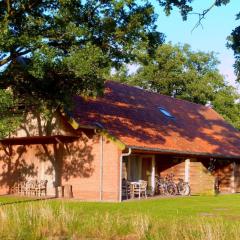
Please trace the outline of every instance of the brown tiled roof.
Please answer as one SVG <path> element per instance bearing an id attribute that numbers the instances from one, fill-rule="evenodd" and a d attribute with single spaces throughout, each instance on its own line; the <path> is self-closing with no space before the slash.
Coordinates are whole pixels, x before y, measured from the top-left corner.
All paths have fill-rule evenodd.
<path id="1" fill-rule="evenodd" d="M 85 100 L 79 97 L 76 98 L 77 106 L 74 118 L 82 125 L 88 125 L 92 126 L 96 124 L 101 125 L 111 134 L 116 137 L 128 146 L 140 149 L 150 149 L 157 151 L 187 153 L 207 155 L 215 155 L 233 157 L 240 157 L 240 133 L 232 126 L 224 121 L 222 117 L 212 109 L 208 107 L 182 100 L 171 98 L 171 97 L 150 92 L 134 87 L 110 81 L 107 81 L 104 96 L 100 98 Z M 159 111 L 159 107 L 163 107 L 173 115 L 175 119 L 170 119 L 165 116 Z"/>

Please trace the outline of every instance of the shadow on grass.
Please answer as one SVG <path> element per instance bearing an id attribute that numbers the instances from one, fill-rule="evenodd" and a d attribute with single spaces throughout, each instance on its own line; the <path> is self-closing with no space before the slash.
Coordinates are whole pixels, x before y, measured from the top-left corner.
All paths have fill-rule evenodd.
<path id="1" fill-rule="evenodd" d="M 29 198 L 31 197 L 27 198 L 14 196 L 4 195 L 9 197 L 9 201 L 3 202 L 1 202 L 1 196 L 0 199 L 0 207 L 3 206 L 7 205 L 11 205 L 23 203 L 27 203 L 40 201 L 44 201 L 48 200 L 57 199 L 57 197 L 37 197 Z M 10 198 L 13 198 L 11 202 L 10 199 Z"/>

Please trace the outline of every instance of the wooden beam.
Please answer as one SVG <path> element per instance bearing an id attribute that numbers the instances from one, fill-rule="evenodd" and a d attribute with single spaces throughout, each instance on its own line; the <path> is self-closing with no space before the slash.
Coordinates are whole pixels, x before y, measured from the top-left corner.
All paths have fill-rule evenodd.
<path id="1" fill-rule="evenodd" d="M 190 178 L 190 159 L 186 159 L 185 162 L 185 182 L 188 182 L 189 184 Z"/>
<path id="2" fill-rule="evenodd" d="M 152 164 L 151 162 L 152 167 L 151 172 L 151 182 L 152 192 L 154 195 L 155 189 L 155 154 L 152 158 Z"/>

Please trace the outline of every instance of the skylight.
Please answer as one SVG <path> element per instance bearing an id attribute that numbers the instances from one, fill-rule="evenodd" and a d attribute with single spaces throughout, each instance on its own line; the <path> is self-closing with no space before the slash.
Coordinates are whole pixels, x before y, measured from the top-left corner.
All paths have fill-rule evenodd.
<path id="1" fill-rule="evenodd" d="M 169 118 L 174 119 L 174 116 L 168 111 L 164 108 L 160 107 L 158 108 L 161 113 L 166 117 Z"/>

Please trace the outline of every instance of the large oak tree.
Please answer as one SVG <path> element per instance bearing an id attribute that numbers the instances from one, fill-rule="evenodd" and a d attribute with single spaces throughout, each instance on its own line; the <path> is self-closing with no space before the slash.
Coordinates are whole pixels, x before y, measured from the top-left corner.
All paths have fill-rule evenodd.
<path id="1" fill-rule="evenodd" d="M 156 18 L 153 6 L 148 1 L 122 0 L 93 0 L 89 1 L 71 0 L 0 0 L 0 89 L 4 90 L 10 88 L 14 99 L 18 99 L 19 104 L 29 110 L 42 109 L 43 105 L 51 110 L 59 106 L 64 106 L 71 103 L 72 96 L 76 94 L 87 95 L 95 95 L 101 93 L 105 76 L 113 66 L 117 68 L 122 64 L 135 60 L 135 49 L 144 48 L 148 54 L 153 54 L 155 49 L 163 41 L 164 36 L 156 30 L 155 22 Z"/>
<path id="2" fill-rule="evenodd" d="M 87 95 L 95 95 L 101 93 L 105 77 L 112 67 L 118 68 L 123 63 L 134 61 L 139 49 L 144 49 L 146 54 L 153 56 L 156 48 L 163 42 L 164 36 L 156 30 L 156 15 L 151 1 L 143 0 L 91 0 L 87 1 L 75 0 L 0 0 L 0 87 L 9 100 L 9 105 L 17 103 L 21 105 L 21 109 L 29 110 L 54 109 L 58 106 L 64 106 L 71 103 L 72 96 L 76 94 Z M 192 10 L 192 0 L 158 0 L 159 5 L 163 7 L 166 14 L 170 14 L 174 7 L 178 8 L 184 20 Z M 237 27 L 232 35 L 230 46 L 234 49 L 237 59 L 239 55 L 239 31 Z M 199 15 L 200 19 L 206 15 L 213 6 L 221 6 L 226 4 L 231 0 L 215 0 L 209 8 Z M 12 100 L 9 99 L 10 94 L 4 91 L 10 88 Z M 2 112 L 1 119 L 8 115 Z M 9 131 L 3 131 L 1 135 L 6 135 Z M 10 107 L 16 111 L 16 107 Z M 237 60 L 236 69 L 239 65 Z"/>

